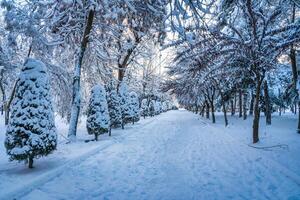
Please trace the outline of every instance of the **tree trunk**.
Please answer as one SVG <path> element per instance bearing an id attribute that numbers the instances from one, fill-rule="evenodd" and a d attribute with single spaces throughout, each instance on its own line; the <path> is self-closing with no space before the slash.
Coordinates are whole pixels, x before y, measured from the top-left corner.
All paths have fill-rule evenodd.
<path id="1" fill-rule="evenodd" d="M 209 119 L 210 119 L 210 107 L 208 102 L 204 103 L 206 104 L 206 118 Z"/>
<path id="2" fill-rule="evenodd" d="M 109 136 L 111 136 L 111 129 L 112 129 L 110 125 L 109 130 Z"/>
<path id="3" fill-rule="evenodd" d="M 204 117 L 204 113 L 205 107 L 203 104 L 201 107 L 201 109 L 200 113 L 201 117 Z"/>
<path id="4" fill-rule="evenodd" d="M 239 93 L 239 116 L 241 119 L 242 115 L 242 91 L 240 88 Z"/>
<path id="5" fill-rule="evenodd" d="M 222 101 L 223 113 L 224 115 L 225 127 L 229 126 L 228 125 L 228 121 L 226 107 L 224 100 L 223 100 Z M 223 96 L 222 98 L 223 99 Z"/>
<path id="6" fill-rule="evenodd" d="M 80 110 L 80 104 L 81 100 L 80 93 L 80 80 L 82 64 L 83 59 L 85 51 L 87 47 L 90 33 L 92 28 L 94 16 L 94 10 L 90 10 L 88 16 L 87 21 L 82 39 L 80 49 L 80 51 L 77 57 L 77 60 L 75 65 L 73 83 L 73 95 L 71 111 L 71 115 L 68 134 L 68 138 L 72 141 L 76 140 L 77 127 Z"/>
<path id="7" fill-rule="evenodd" d="M 215 114 L 214 104 L 212 100 L 210 103 L 212 118 L 212 123 L 216 123 Z"/>
<path id="8" fill-rule="evenodd" d="M 5 125 L 8 125 L 9 121 L 9 110 L 10 112 L 9 108 L 10 109 L 8 105 L 5 105 Z"/>
<path id="9" fill-rule="evenodd" d="M 137 37 L 139 36 L 135 36 L 135 45 L 131 48 L 126 51 L 126 55 L 125 55 L 123 60 L 121 62 L 119 59 L 118 64 L 118 79 L 119 83 L 117 89 L 118 89 L 120 84 L 123 80 L 126 70 L 127 67 L 130 61 L 130 58 L 138 44 L 141 40 L 142 39 Z"/>
<path id="10" fill-rule="evenodd" d="M 28 168 L 32 169 L 33 167 L 33 156 L 30 155 L 28 158 Z"/>
<path id="11" fill-rule="evenodd" d="M 248 94 L 249 93 L 245 92 L 243 94 L 243 120 L 246 120 L 247 118 L 247 102 Z"/>
<path id="12" fill-rule="evenodd" d="M 2 100 L 1 111 L 1 115 L 3 115 L 5 109 L 6 99 L 6 95 L 4 86 L 3 81 L 3 70 L 1 70 L 1 73 L 0 77 L 1 75 L 0 82 L 0 88 L 2 95 Z"/>
<path id="13" fill-rule="evenodd" d="M 3 115 L 5 110 L 6 98 L 5 93 L 3 93 L 2 100 L 1 111 L 1 115 Z"/>
<path id="14" fill-rule="evenodd" d="M 280 104 L 279 109 L 279 116 L 283 115 L 282 114 L 282 108 Z M 299 120 L 298 123 L 299 125 Z"/>
<path id="15" fill-rule="evenodd" d="M 294 47 L 295 46 L 291 46 L 290 53 L 291 64 L 292 70 L 292 75 L 294 86 L 296 86 L 298 74 L 297 75 L 297 70 L 296 55 L 296 51 Z M 294 23 L 295 22 L 296 12 L 296 5 L 294 2 L 293 5 L 291 20 L 291 23 Z"/>
<path id="16" fill-rule="evenodd" d="M 234 103 L 233 99 L 230 100 L 231 110 L 231 115 L 234 116 L 235 112 Z"/>
<path id="17" fill-rule="evenodd" d="M 261 86 L 261 82 L 260 78 L 257 78 L 256 92 L 254 106 L 254 111 L 253 128 L 253 143 L 257 143 L 259 140 L 259 127 L 260 113 L 259 102 Z"/>
<path id="18" fill-rule="evenodd" d="M 7 103 L 5 105 L 5 125 L 8 125 L 9 119 L 10 107 L 14 97 L 16 90 L 19 79 L 17 79 L 15 83 L 9 99 Z"/>
<path id="19" fill-rule="evenodd" d="M 292 71 L 294 87 L 296 88 L 297 81 L 298 77 L 297 69 L 296 56 L 296 51 L 293 45 L 292 47 L 291 45 L 290 54 L 291 63 Z M 296 5 L 294 1 L 293 5 L 293 9 L 292 11 L 291 22 L 293 23 L 295 22 L 296 14 Z M 300 113 L 298 113 L 298 127 L 297 132 L 300 133 Z M 300 98 L 298 93 L 298 108 L 300 112 Z M 284 111 L 285 113 L 285 109 L 284 107 Z"/>
<path id="20" fill-rule="evenodd" d="M 125 73 L 125 66 L 124 66 L 120 64 L 118 66 L 118 77 L 119 83 L 121 83 L 124 77 Z"/>
<path id="21" fill-rule="evenodd" d="M 250 102 L 249 115 L 253 115 L 254 106 L 255 96 L 252 90 L 251 93 L 251 98 Z"/>
<path id="22" fill-rule="evenodd" d="M 298 103 L 298 119 L 300 119 L 300 100 Z M 300 120 L 298 120 L 298 129 L 297 131 L 300 135 Z"/>
<path id="23" fill-rule="evenodd" d="M 290 109 L 293 114 L 295 114 L 294 107 L 294 105 L 290 105 Z"/>
<path id="24" fill-rule="evenodd" d="M 269 96 L 268 87 L 267 81 L 264 81 L 264 93 L 265 105 L 266 119 L 266 123 L 267 125 L 271 125 L 271 111 L 270 100 Z"/>
<path id="25" fill-rule="evenodd" d="M 234 105 L 233 114 L 234 116 L 236 112 L 237 100 L 236 91 L 234 94 Z"/>

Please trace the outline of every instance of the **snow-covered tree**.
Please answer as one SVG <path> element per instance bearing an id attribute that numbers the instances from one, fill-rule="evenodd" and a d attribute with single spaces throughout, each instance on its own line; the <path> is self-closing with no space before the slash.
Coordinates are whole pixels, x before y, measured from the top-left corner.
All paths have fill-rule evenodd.
<path id="1" fill-rule="evenodd" d="M 7 129 L 5 143 L 6 150 L 11 160 L 28 161 L 29 168 L 33 168 L 33 159 L 38 157 L 45 156 L 55 150 L 57 143 L 57 137 L 52 106 L 51 102 L 50 85 L 46 72 L 46 67 L 42 62 L 34 59 L 27 59 L 23 68 L 20 74 L 18 84 L 17 82 L 15 97 L 11 108 L 12 112 Z"/>
<path id="2" fill-rule="evenodd" d="M 149 104 L 149 114 L 152 118 L 155 114 L 155 101 L 153 100 L 151 100 Z"/>
<path id="3" fill-rule="evenodd" d="M 108 132 L 110 127 L 110 120 L 107 102 L 106 96 L 106 92 L 103 86 L 101 85 L 96 85 L 92 88 L 88 107 L 87 114 L 87 124 L 86 122 L 87 129 L 89 134 L 93 134 L 95 136 L 95 140 L 97 141 L 100 134 L 103 134 Z"/>
<path id="4" fill-rule="evenodd" d="M 143 99 L 141 103 L 141 114 L 144 118 L 149 115 L 149 113 L 148 100 L 147 99 Z"/>
<path id="5" fill-rule="evenodd" d="M 158 115 L 162 112 L 162 108 L 161 103 L 160 101 L 155 101 L 155 108 L 154 106 L 155 110 L 155 114 Z"/>
<path id="6" fill-rule="evenodd" d="M 132 123 L 139 121 L 140 117 L 139 108 L 139 100 L 137 95 L 136 92 L 130 92 L 129 97 L 130 98 L 129 103 L 129 118 L 131 119 Z"/>
<path id="7" fill-rule="evenodd" d="M 162 111 L 165 112 L 168 110 L 167 102 L 163 101 L 165 102 L 162 102 Z"/>
<path id="8" fill-rule="evenodd" d="M 108 93 L 107 99 L 108 105 L 109 114 L 110 118 L 110 123 L 111 127 L 117 128 L 115 127 L 121 127 L 122 125 L 122 114 L 120 104 L 120 98 L 115 89 L 111 89 Z"/>
<path id="9" fill-rule="evenodd" d="M 130 119 L 130 110 L 129 106 L 130 96 L 129 96 L 127 84 L 126 85 L 125 81 L 122 81 L 119 87 L 120 104 L 121 108 L 122 118 L 122 127 L 124 130 L 124 124 L 128 123 Z"/>

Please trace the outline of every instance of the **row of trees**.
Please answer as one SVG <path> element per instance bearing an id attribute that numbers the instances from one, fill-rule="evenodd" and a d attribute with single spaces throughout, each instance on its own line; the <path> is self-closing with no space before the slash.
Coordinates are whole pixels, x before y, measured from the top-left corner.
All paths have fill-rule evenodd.
<path id="1" fill-rule="evenodd" d="M 45 65 L 43 62 L 31 58 L 26 60 L 25 64 L 20 74 L 18 82 L 16 86 L 16 94 L 10 111 L 12 111 L 7 129 L 5 143 L 6 148 L 11 160 L 27 161 L 29 168 L 33 168 L 33 159 L 47 155 L 56 149 L 57 141 L 57 135 L 54 120 L 54 111 L 52 105 L 52 96 L 50 92 L 50 83 Z M 129 92 L 126 83 L 122 81 L 118 93 L 113 84 L 106 85 L 106 88 L 100 84 L 96 85 L 92 88 L 87 111 L 87 120 L 86 124 L 88 133 L 94 135 L 97 142 L 98 136 L 108 132 L 111 136 L 111 128 L 124 127 L 124 124 L 131 122 L 133 123 L 139 121 L 141 113 L 145 118 L 145 116 L 157 114 L 172 108 L 171 102 L 163 102 L 151 100 L 149 105 L 146 98 L 142 100 L 143 105 L 140 108 L 139 97 L 135 92 Z M 153 113 L 149 114 L 152 109 Z"/>
<path id="2" fill-rule="evenodd" d="M 109 132 L 109 136 L 111 136 L 111 128 L 115 128 L 122 127 L 124 130 L 124 125 L 128 123 L 132 122 L 132 124 L 140 120 L 140 116 L 144 117 L 149 116 L 153 117 L 153 116 L 169 110 L 174 108 L 170 102 L 171 101 L 166 101 L 162 102 L 153 100 L 142 99 L 141 104 L 139 102 L 139 98 L 136 92 L 128 92 L 127 86 L 123 81 L 120 86 L 119 93 L 117 93 L 115 88 L 111 85 L 107 86 L 107 90 L 101 85 L 97 85 L 92 88 L 91 93 L 90 99 L 87 112 L 87 129 L 89 134 L 95 135 L 95 140 L 97 141 L 99 135 L 105 133 Z"/>
<path id="3" fill-rule="evenodd" d="M 297 76 L 296 63 L 296 53 L 300 40 L 300 25 L 297 13 L 299 13 L 299 2 L 292 0 L 288 1 L 282 0 L 268 1 L 252 0 L 226 0 L 221 2 L 207 1 L 207 9 L 199 9 L 205 4 L 195 5 L 189 10 L 194 15 L 183 18 L 184 14 L 189 15 L 188 13 L 181 12 L 176 28 L 184 31 L 180 35 L 182 39 L 176 48 L 177 54 L 173 65 L 168 72 L 172 79 L 166 82 L 165 89 L 173 92 L 177 97 L 182 105 L 191 109 L 197 110 L 209 117 L 210 112 L 213 123 L 215 120 L 214 112 L 220 108 L 224 113 L 225 125 L 228 125 L 227 112 L 230 109 L 233 115 L 236 109 L 235 102 L 239 101 L 239 115 L 246 119 L 248 109 L 250 115 L 253 115 L 253 143 L 259 142 L 259 129 L 260 113 L 265 112 L 267 125 L 271 123 L 271 113 L 276 110 L 280 111 L 298 102 L 298 95 L 296 89 Z"/>
<path id="4" fill-rule="evenodd" d="M 37 58 L 45 64 L 51 82 L 55 111 L 67 120 L 70 124 L 68 138 L 73 141 L 76 139 L 77 125 L 79 116 L 87 105 L 91 88 L 98 83 L 116 82 L 117 93 L 125 76 L 127 82 L 133 87 L 139 96 L 149 97 L 153 98 L 162 96 L 157 86 L 160 82 L 161 74 L 157 73 L 156 50 L 165 37 L 165 19 L 169 2 L 164 0 L 157 1 L 131 0 L 96 1 L 92 0 L 66 1 L 39 1 L 31 0 L 22 2 L 9 0 L 5 0 L 0 2 L 3 15 L 0 19 L 0 87 L 2 112 L 5 112 L 7 125 L 9 119 L 11 104 L 16 94 L 15 88 L 19 81 L 18 74 L 24 63 L 24 58 L 31 57 Z"/>

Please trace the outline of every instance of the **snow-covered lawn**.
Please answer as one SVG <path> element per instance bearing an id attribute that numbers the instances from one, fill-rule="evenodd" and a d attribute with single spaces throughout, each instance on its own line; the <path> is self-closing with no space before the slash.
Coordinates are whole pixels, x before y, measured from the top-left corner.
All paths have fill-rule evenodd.
<path id="1" fill-rule="evenodd" d="M 261 131 L 261 141 L 255 147 L 266 147 L 280 144 L 284 146 L 264 150 L 247 146 L 251 143 L 251 119 L 244 121 L 235 117 L 230 117 L 230 127 L 224 128 L 222 116 L 217 114 L 217 124 L 212 124 L 207 120 L 185 110 L 166 112 L 156 117 L 142 120 L 135 125 L 128 126 L 123 130 L 113 130 L 112 137 L 102 136 L 98 142 L 85 143 L 83 140 L 94 137 L 87 135 L 84 122 L 79 128 L 78 142 L 73 144 L 65 144 L 64 138 L 60 136 L 57 150 L 49 156 L 35 161 L 35 168 L 30 170 L 21 163 L 9 162 L 2 144 L 0 148 L 0 199 L 11 199 L 15 197 L 19 199 L 178 199 L 286 199 L 293 200 L 300 199 L 300 135 L 295 133 L 296 117 L 292 115 L 287 115 L 273 118 L 273 125 L 268 127 L 262 126 Z M 64 136 L 67 132 L 67 126 L 57 119 L 58 132 Z M 1 130 L 0 141 L 3 145 L 5 130 L 1 122 Z M 264 124 L 263 117 L 260 124 Z"/>

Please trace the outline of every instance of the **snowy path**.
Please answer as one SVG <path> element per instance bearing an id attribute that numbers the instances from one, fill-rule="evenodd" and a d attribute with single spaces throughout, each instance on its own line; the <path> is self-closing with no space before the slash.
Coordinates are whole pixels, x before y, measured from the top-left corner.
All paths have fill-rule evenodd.
<path id="1" fill-rule="evenodd" d="M 267 199 L 300 199 L 300 187 L 297 177 L 291 177 L 296 174 L 287 172 L 283 173 L 283 168 L 278 164 L 262 156 L 259 151 L 253 149 L 244 144 L 239 142 L 226 133 L 221 132 L 195 115 L 186 111 L 179 110 L 165 113 L 159 116 L 154 120 L 139 129 L 131 127 L 127 134 L 115 138 L 117 142 L 91 156 L 75 166 L 68 168 L 57 176 L 25 195 L 22 199 L 134 199 Z"/>

